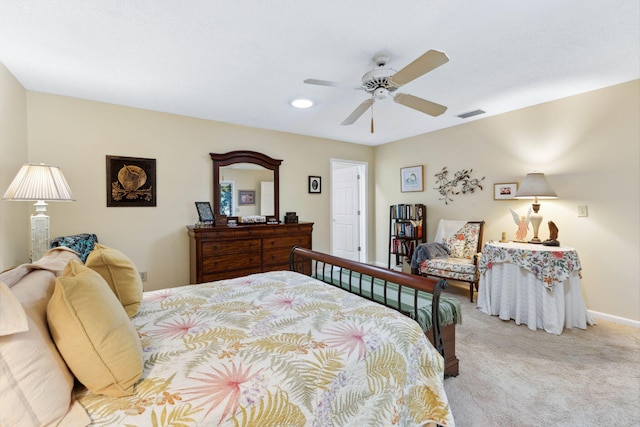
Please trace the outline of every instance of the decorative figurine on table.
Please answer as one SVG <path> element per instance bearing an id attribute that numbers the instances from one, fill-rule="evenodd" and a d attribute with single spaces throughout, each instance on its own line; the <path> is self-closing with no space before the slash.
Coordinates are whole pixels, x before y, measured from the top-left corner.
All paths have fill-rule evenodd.
<path id="1" fill-rule="evenodd" d="M 557 240 L 558 234 L 558 228 L 552 220 L 548 222 L 550 237 L 546 240 L 541 243 L 546 246 L 560 246 L 560 242 Z"/>
<path id="2" fill-rule="evenodd" d="M 526 216 L 519 216 L 514 210 L 510 208 L 510 211 L 513 217 L 514 221 L 518 226 L 516 233 L 516 242 L 524 242 L 526 238 L 528 231 L 528 226 L 530 222 L 530 216 L 532 212 L 532 208 L 530 206 Z"/>

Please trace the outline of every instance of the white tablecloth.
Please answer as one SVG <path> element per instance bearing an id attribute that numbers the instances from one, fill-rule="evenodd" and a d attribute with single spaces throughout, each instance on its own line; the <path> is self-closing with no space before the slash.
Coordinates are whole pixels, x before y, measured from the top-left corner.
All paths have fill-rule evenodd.
<path id="1" fill-rule="evenodd" d="M 477 308 L 486 314 L 497 315 L 504 320 L 514 319 L 517 324 L 527 324 L 532 331 L 539 328 L 551 333 L 561 334 L 564 327 L 570 329 L 574 327 L 586 329 L 587 324 L 594 325 L 593 321 L 587 312 L 582 293 L 578 271 L 571 272 L 568 279 L 555 285 L 552 290 L 544 286 L 542 281 L 530 271 L 512 263 L 494 263 L 491 268 L 481 274 L 479 284 Z"/>

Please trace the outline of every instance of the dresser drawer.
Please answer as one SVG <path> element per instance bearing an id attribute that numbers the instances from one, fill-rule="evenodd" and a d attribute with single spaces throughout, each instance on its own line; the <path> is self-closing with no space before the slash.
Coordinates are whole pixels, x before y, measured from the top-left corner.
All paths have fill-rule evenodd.
<path id="1" fill-rule="evenodd" d="M 202 259 L 202 271 L 203 275 L 219 272 L 251 268 L 256 267 L 259 271 L 261 267 L 261 255 L 260 251 L 253 251 L 252 253 L 239 256 L 236 254 L 227 254 L 207 257 Z"/>
<path id="2" fill-rule="evenodd" d="M 253 252 L 260 253 L 261 247 L 261 239 L 240 239 L 236 240 L 206 241 L 202 243 L 202 257 L 217 256 L 228 254 L 247 254 Z"/>
<path id="3" fill-rule="evenodd" d="M 240 277 L 261 272 L 261 268 L 258 266 L 255 267 L 230 271 L 223 271 L 210 273 L 203 275 L 202 281 L 201 283 L 209 282 Z"/>
<path id="4" fill-rule="evenodd" d="M 302 235 L 296 235 L 283 237 L 273 238 L 267 238 L 263 239 L 263 250 L 269 250 L 273 248 L 286 248 L 290 249 L 295 246 L 299 246 L 310 247 L 311 239 L 309 235 L 300 234 Z"/>
<path id="5" fill-rule="evenodd" d="M 287 248 L 282 248 L 268 249 L 263 252 L 263 262 L 265 266 L 282 265 L 288 265 L 289 258 L 291 247 L 285 247 Z"/>
<path id="6" fill-rule="evenodd" d="M 287 271 L 289 270 L 289 266 L 288 261 L 286 264 L 266 265 L 264 267 L 264 272 L 273 271 L 283 271 L 281 270 Z"/>

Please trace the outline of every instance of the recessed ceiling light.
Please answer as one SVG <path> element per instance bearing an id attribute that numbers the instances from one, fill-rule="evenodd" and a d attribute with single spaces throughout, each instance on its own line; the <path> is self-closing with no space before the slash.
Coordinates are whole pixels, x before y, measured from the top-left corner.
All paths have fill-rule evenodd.
<path id="1" fill-rule="evenodd" d="M 296 99 L 291 102 L 291 105 L 296 108 L 302 108 L 302 109 L 311 107 L 314 103 L 310 100 L 304 99 Z"/>

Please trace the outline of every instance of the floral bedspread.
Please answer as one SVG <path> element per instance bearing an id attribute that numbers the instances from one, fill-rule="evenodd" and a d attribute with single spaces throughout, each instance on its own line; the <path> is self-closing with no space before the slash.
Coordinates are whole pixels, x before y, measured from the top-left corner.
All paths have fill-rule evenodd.
<path id="1" fill-rule="evenodd" d="M 563 247 L 556 247 L 518 243 L 513 242 L 509 243 L 493 242 L 484 245 L 478 268 L 481 274 L 492 268 L 494 263 L 513 263 L 532 272 L 544 285 L 548 290 L 552 291 L 555 285 L 568 279 L 573 271 L 581 271 L 581 266 L 577 252 L 573 248 Z"/>
<path id="2" fill-rule="evenodd" d="M 140 311 L 132 320 L 140 335 L 144 352 L 145 367 L 134 396 L 113 398 L 93 394 L 83 389 L 76 396 L 97 425 L 140 426 L 323 426 L 420 426 L 429 421 L 451 427 L 454 422 L 443 387 L 443 360 L 427 340 L 418 324 L 397 312 L 301 274 L 284 270 L 210 283 L 146 292 Z"/>

